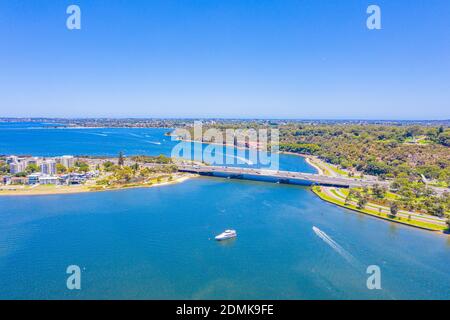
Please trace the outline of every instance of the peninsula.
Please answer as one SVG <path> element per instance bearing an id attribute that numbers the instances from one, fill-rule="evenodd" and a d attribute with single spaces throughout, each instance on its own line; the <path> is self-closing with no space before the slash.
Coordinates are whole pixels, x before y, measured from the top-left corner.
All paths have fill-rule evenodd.
<path id="1" fill-rule="evenodd" d="M 141 187 L 153 187 L 182 182 L 193 176 L 192 174 L 178 172 L 177 167 L 171 159 L 162 155 L 158 156 L 134 156 L 129 158 L 120 153 L 117 158 L 105 157 L 69 156 L 53 157 L 7 156 L 0 157 L 0 172 L 4 172 L 0 177 L 0 196 L 42 195 L 93 192 Z"/>

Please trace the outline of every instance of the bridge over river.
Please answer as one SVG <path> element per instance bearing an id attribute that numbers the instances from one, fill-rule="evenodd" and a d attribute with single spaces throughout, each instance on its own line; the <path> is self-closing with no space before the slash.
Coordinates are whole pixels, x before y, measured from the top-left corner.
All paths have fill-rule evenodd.
<path id="1" fill-rule="evenodd" d="M 192 166 L 182 165 L 177 167 L 180 172 L 186 172 L 193 173 L 205 176 L 213 176 L 236 179 L 259 180 L 290 184 L 317 185 L 348 188 L 370 186 L 376 184 L 383 185 L 388 187 L 389 183 L 385 181 L 340 177 L 334 177 L 322 175 L 288 171 L 281 171 L 261 169 L 251 168 L 214 166 Z"/>

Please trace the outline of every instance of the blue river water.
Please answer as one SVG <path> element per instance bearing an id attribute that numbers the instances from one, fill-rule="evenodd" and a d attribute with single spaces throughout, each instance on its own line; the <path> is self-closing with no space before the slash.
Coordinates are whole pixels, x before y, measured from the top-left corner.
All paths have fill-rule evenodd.
<path id="1" fill-rule="evenodd" d="M 97 193 L 20 197 L 0 197 L 0 299 L 179 299 L 450 299 L 450 241 L 448 236 L 391 223 L 336 207 L 319 199 L 306 187 L 216 178 L 195 178 L 180 184 L 147 189 L 135 189 Z M 114 155 L 121 151 L 127 154 L 169 154 L 176 143 L 164 134 L 168 129 L 46 129 L 40 124 L 0 124 L 0 154 L 61 155 L 65 154 Z M 280 155 L 280 167 L 291 170 L 314 172 L 301 157 Z M 66 268 L 70 265 L 81 266 L 81 290 L 68 291 Z M 366 283 L 370 275 L 365 272 L 369 265 L 378 265 L 381 271 L 381 290 L 368 290 Z M 238 229 L 238 239 L 225 243 L 215 242 L 212 237 L 228 228 Z"/>
<path id="2" fill-rule="evenodd" d="M 174 147 L 180 143 L 165 134 L 173 130 L 170 129 L 104 128 L 86 129 L 82 128 L 66 129 L 56 129 L 54 125 L 45 125 L 33 123 L 0 123 L 0 154 L 8 154 L 42 156 L 83 155 L 117 156 L 120 151 L 127 155 L 158 155 L 163 154 L 170 157 Z M 271 163 L 262 164 L 252 157 L 255 151 L 239 150 L 230 147 L 214 146 L 212 152 L 203 152 L 208 145 L 197 143 L 181 143 L 185 150 L 190 152 L 185 154 L 181 152 L 179 156 L 211 163 L 206 155 L 210 155 L 214 159 L 220 159 L 217 165 L 264 167 L 270 168 Z M 267 155 L 280 170 L 297 171 L 315 173 L 315 169 L 306 164 L 304 160 L 294 155 L 279 155 L 284 161 L 277 161 L 277 155 Z"/>

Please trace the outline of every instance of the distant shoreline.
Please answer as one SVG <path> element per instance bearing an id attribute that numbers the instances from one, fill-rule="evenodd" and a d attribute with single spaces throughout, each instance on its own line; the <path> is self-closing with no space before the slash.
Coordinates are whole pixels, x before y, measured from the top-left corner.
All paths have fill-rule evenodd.
<path id="1" fill-rule="evenodd" d="M 304 158 L 307 163 L 307 164 L 316 169 L 318 174 L 324 174 L 322 168 L 312 162 L 312 158 L 314 158 L 320 161 L 317 157 L 310 155 L 285 151 L 279 151 L 276 153 L 281 154 L 297 156 Z M 214 142 L 208 142 L 192 140 L 185 140 L 181 139 L 178 141 L 193 143 L 191 142 L 210 145 L 214 145 L 230 147 L 238 149 L 249 150 L 260 151 L 264 151 L 256 148 L 244 147 L 240 147 L 229 144 L 222 144 Z M 174 135 L 169 135 L 172 136 Z"/>
<path id="2" fill-rule="evenodd" d="M 234 120 L 247 122 L 256 121 L 297 122 L 301 123 L 306 122 L 311 123 L 327 123 L 374 124 L 408 124 L 412 125 L 417 124 L 439 124 L 443 123 L 448 124 L 450 119 L 446 118 L 438 119 L 387 119 L 347 118 L 349 119 L 341 118 L 334 119 L 332 118 L 327 119 L 315 118 L 300 118 L 296 117 L 290 118 L 282 118 L 266 117 L 262 118 L 256 117 L 191 117 L 184 118 L 170 117 L 104 117 L 102 118 L 94 117 L 11 117 L 0 117 L 0 123 L 34 123 L 63 124 L 60 122 L 71 123 L 96 121 L 97 122 L 103 122 L 114 121 L 124 123 L 141 123 L 144 121 L 150 122 L 155 121 L 182 122 L 191 121 L 207 121 L 211 120 L 216 121 L 234 121 Z"/>

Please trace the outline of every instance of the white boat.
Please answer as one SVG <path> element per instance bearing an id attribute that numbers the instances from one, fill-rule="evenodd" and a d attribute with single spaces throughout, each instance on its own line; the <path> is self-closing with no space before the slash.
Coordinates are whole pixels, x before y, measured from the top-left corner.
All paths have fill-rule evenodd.
<path id="1" fill-rule="evenodd" d="M 216 240 L 220 241 L 237 237 L 237 232 L 234 230 L 225 230 L 224 232 L 220 234 L 215 237 Z"/>

